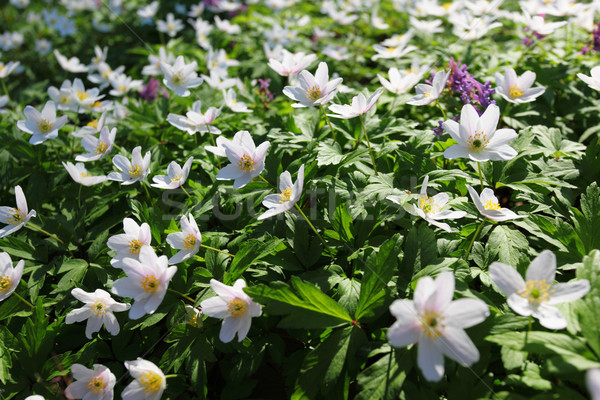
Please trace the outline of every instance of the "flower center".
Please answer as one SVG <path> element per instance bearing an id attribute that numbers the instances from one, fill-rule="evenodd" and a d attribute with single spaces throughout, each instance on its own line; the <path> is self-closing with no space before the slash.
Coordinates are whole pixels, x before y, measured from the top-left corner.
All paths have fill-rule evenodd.
<path id="1" fill-rule="evenodd" d="M 109 68 L 110 69 L 105 69 L 105 70 L 101 72 L 101 77 L 105 79 L 109 79 L 110 75 L 112 72 L 113 71 Z"/>
<path id="2" fill-rule="evenodd" d="M 172 81 L 175 85 L 179 85 L 183 84 L 185 80 L 181 72 L 176 72 L 178 73 L 174 73 L 172 77 Z"/>
<path id="3" fill-rule="evenodd" d="M 132 178 L 137 178 L 141 176 L 142 174 L 142 169 L 139 165 L 135 164 L 134 164 L 130 166 L 128 170 L 129 173 Z"/>
<path id="4" fill-rule="evenodd" d="M 551 285 L 545 280 L 530 280 L 526 281 L 526 287 L 517 292 L 517 293 L 524 298 L 528 299 L 529 302 L 534 303 L 538 305 L 549 300 L 551 291 Z"/>
<path id="5" fill-rule="evenodd" d="M 167 30 L 172 31 L 176 30 L 175 29 L 175 28 L 174 24 L 170 23 L 168 24 L 167 25 Z"/>
<path id="6" fill-rule="evenodd" d="M 180 174 L 176 175 L 171 179 L 171 183 L 172 182 L 178 181 L 182 179 L 182 175 Z"/>
<path id="7" fill-rule="evenodd" d="M 140 378 L 140 383 L 144 390 L 144 393 L 154 393 L 158 391 L 161 387 L 162 379 L 157 373 L 150 371 L 145 372 Z"/>
<path id="8" fill-rule="evenodd" d="M 87 124 L 88 127 L 92 127 L 96 129 L 97 129 L 98 125 L 98 119 L 95 119 L 93 120 L 88 123 Z"/>
<path id="9" fill-rule="evenodd" d="M 196 244 L 197 239 L 196 236 L 190 233 L 185 237 L 183 241 L 183 245 L 184 249 L 194 249 Z"/>
<path id="10" fill-rule="evenodd" d="M 129 242 L 130 255 L 131 254 L 136 255 L 140 253 L 140 249 L 142 248 L 143 244 L 140 240 L 134 239 Z"/>
<path id="11" fill-rule="evenodd" d="M 442 207 L 439 207 L 433 198 L 425 195 L 421 195 L 418 202 L 418 206 L 426 215 L 434 214 Z"/>
<path id="12" fill-rule="evenodd" d="M 467 140 L 467 144 L 470 150 L 479 152 L 480 151 L 485 149 L 489 143 L 489 141 L 483 132 L 478 132 L 474 134 L 476 135 L 471 135 Z"/>
<path id="13" fill-rule="evenodd" d="M 443 321 L 443 317 L 436 312 L 432 310 L 426 310 L 420 317 L 422 327 L 423 331 L 429 338 L 436 339 L 441 336 L 444 326 Z"/>
<path id="14" fill-rule="evenodd" d="M 252 171 L 254 168 L 254 161 L 251 157 L 246 154 L 243 154 L 239 161 L 238 166 L 241 170 L 246 171 Z"/>
<path id="15" fill-rule="evenodd" d="M 99 101 L 95 101 L 90 107 L 91 108 L 95 108 L 103 106 L 101 105 L 103 104 Z"/>
<path id="16" fill-rule="evenodd" d="M 520 87 L 515 84 L 513 84 L 509 89 L 509 96 L 512 98 L 517 98 L 521 97 L 524 93 L 524 92 L 521 87 Z"/>
<path id="17" fill-rule="evenodd" d="M 91 379 L 88 381 L 87 386 L 88 391 L 94 394 L 98 394 L 102 392 L 106 386 L 106 382 L 100 377 L 98 376 Z"/>
<path id="18" fill-rule="evenodd" d="M 119 85 L 117 89 L 119 89 L 117 90 L 121 92 L 125 92 L 127 91 L 127 87 L 124 85 Z"/>
<path id="19" fill-rule="evenodd" d="M 95 148 L 94 151 L 96 154 L 100 154 L 104 153 L 107 149 L 108 147 L 106 143 L 102 141 L 98 143 Z"/>
<path id="20" fill-rule="evenodd" d="M 4 65 L 0 65 L 0 71 L 1 71 L 6 67 Z"/>
<path id="21" fill-rule="evenodd" d="M 51 125 L 49 121 L 45 119 L 42 119 L 38 125 L 39 130 L 42 132 L 49 132 L 51 129 Z"/>
<path id="22" fill-rule="evenodd" d="M 11 279 L 6 275 L 2 275 L 4 276 L 0 276 L 0 292 L 5 292 L 9 290 L 11 285 Z"/>
<path id="23" fill-rule="evenodd" d="M 81 172 L 80 175 L 81 178 L 92 177 L 92 175 L 84 171 L 85 172 Z"/>
<path id="24" fill-rule="evenodd" d="M 501 210 L 501 207 L 497 199 L 489 199 L 485 201 L 484 208 L 487 210 Z"/>
<path id="25" fill-rule="evenodd" d="M 59 96 L 61 103 L 66 104 L 70 103 L 71 99 L 70 95 L 62 94 Z"/>
<path id="26" fill-rule="evenodd" d="M 90 307 L 91 312 L 96 316 L 104 314 L 107 310 L 106 304 L 105 304 L 103 300 L 96 300 Z"/>
<path id="27" fill-rule="evenodd" d="M 291 188 L 288 187 L 287 189 L 283 190 L 281 194 L 279 195 L 281 199 L 279 202 L 282 203 L 289 202 L 292 194 L 292 192 Z"/>
<path id="28" fill-rule="evenodd" d="M 323 94 L 320 88 L 316 85 L 310 88 L 306 91 L 306 95 L 309 100 L 315 101 L 320 98 Z"/>
<path id="29" fill-rule="evenodd" d="M 238 298 L 231 300 L 227 305 L 229 311 L 232 318 L 239 318 L 243 316 L 246 310 L 246 303 L 241 299 L 236 299 Z"/>
<path id="30" fill-rule="evenodd" d="M 7 218 L 7 222 L 13 225 L 17 225 L 23 222 L 24 222 L 25 216 L 25 214 L 19 209 L 15 208 L 11 210 L 13 214 L 8 216 Z"/>
<path id="31" fill-rule="evenodd" d="M 424 97 L 427 98 L 431 97 L 431 91 L 427 91 L 424 93 Z"/>
<path id="32" fill-rule="evenodd" d="M 160 286 L 159 281 L 155 276 L 151 275 L 147 275 L 142 279 L 141 284 L 144 289 L 145 293 L 156 293 L 159 287 Z"/>
<path id="33" fill-rule="evenodd" d="M 189 318 L 188 319 L 188 324 L 194 327 L 198 328 L 202 326 L 202 319 L 198 316 L 201 315 L 197 313 L 193 313 L 195 314 Z"/>
<path id="34" fill-rule="evenodd" d="M 87 93 L 87 91 L 78 90 L 77 92 L 77 96 L 80 101 L 83 101 L 90 97 L 90 94 Z"/>

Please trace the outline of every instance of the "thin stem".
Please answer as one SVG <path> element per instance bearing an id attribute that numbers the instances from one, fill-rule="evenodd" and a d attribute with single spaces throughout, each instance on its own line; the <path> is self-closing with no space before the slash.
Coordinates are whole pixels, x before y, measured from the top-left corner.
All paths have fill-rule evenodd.
<path id="1" fill-rule="evenodd" d="M 445 121 L 447 120 L 447 116 L 441 105 L 439 101 L 436 101 L 436 105 L 440 110 L 442 114 L 444 122 Z"/>
<path id="2" fill-rule="evenodd" d="M 507 114 L 512 105 L 512 102 L 507 102 L 507 104 L 503 111 L 502 111 L 501 115 L 499 119 L 504 120 L 505 115 Z"/>
<path id="3" fill-rule="evenodd" d="M 151 203 L 151 197 L 147 186 L 145 185 L 147 184 L 142 183 L 142 185 L 144 188 L 147 196 Z"/>
<path id="4" fill-rule="evenodd" d="M 300 213 L 307 222 L 312 229 L 321 241 L 325 247 L 332 259 L 336 259 L 335 258 L 331 250 L 323 238 L 318 232 L 314 226 L 298 205 L 297 203 L 293 205 L 295 206 L 295 207 Z"/>
<path id="5" fill-rule="evenodd" d="M 191 302 L 193 306 L 195 304 L 195 300 L 188 296 L 178 291 L 171 288 L 167 288 L 167 292 L 168 291 L 185 299 Z"/>
<path id="6" fill-rule="evenodd" d="M 370 143 L 366 129 L 363 118 L 362 113 L 359 117 L 364 135 L 367 142 L 368 147 L 369 151 L 372 161 L 374 171 L 376 176 L 378 176 L 378 171 L 377 173 L 375 158 Z"/>
<path id="7" fill-rule="evenodd" d="M 217 147 L 214 137 L 210 129 L 209 124 L 206 124 L 207 130 L 209 134 L 211 141 L 214 147 Z M 220 170 L 222 168 L 221 165 L 220 161 L 216 155 L 215 158 L 215 159 Z"/>
<path id="8" fill-rule="evenodd" d="M 184 191 L 187 196 L 191 198 L 192 197 L 184 187 L 183 185 L 179 187 Z"/>
<path id="9" fill-rule="evenodd" d="M 15 291 L 13 294 L 15 296 L 23 302 L 29 306 L 33 309 L 35 308 L 33 304 L 28 301 L 21 296 Z"/>
<path id="10" fill-rule="evenodd" d="M 321 111 L 327 122 L 332 132 L 333 138 L 335 142 L 336 140 L 336 132 L 333 127 L 328 116 L 327 115 L 322 105 L 320 104 L 319 106 Z"/>
<path id="11" fill-rule="evenodd" d="M 28 221 L 27 226 L 45 234 L 50 237 L 53 238 L 58 241 L 64 245 L 65 245 L 65 243 L 55 235 L 52 234 L 35 225 Z"/>
<path id="12" fill-rule="evenodd" d="M 464 260 L 466 261 L 474 243 L 478 235 L 486 221 L 485 218 L 484 218 L 474 234 L 472 239 L 468 247 L 464 256 Z"/>
<path id="13" fill-rule="evenodd" d="M 482 192 L 484 188 L 482 174 L 481 169 L 481 165 L 479 161 L 477 163 L 478 169 L 478 173 L 480 181 L 481 189 Z"/>
<path id="14" fill-rule="evenodd" d="M 270 182 L 267 181 L 262 175 L 258 175 L 258 177 L 266 183 L 270 185 L 271 185 Z"/>
<path id="15" fill-rule="evenodd" d="M 230 257 L 235 257 L 235 254 L 226 252 L 223 251 L 203 244 L 200 244 L 200 247 L 203 247 L 207 249 L 215 251 L 221 253 Z"/>
<path id="16" fill-rule="evenodd" d="M 10 100 L 10 96 L 6 85 L 4 81 L 4 79 L 0 79 L 1 83 L 2 81 L 2 86 L 5 93 L 9 100 Z"/>
<path id="17" fill-rule="evenodd" d="M 165 375 L 165 377 L 166 379 L 178 377 L 178 375 L 176 374 L 168 374 L 170 375 Z"/>

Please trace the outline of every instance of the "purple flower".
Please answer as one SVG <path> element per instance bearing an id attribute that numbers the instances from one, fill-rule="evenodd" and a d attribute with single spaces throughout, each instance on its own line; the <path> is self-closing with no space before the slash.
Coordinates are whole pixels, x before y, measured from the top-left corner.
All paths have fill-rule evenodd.
<path id="1" fill-rule="evenodd" d="M 144 100 L 149 101 L 155 101 L 158 96 L 159 91 L 165 97 L 169 97 L 169 96 L 165 89 L 160 87 L 160 81 L 152 77 L 151 77 L 147 85 L 143 87 L 139 94 Z"/>

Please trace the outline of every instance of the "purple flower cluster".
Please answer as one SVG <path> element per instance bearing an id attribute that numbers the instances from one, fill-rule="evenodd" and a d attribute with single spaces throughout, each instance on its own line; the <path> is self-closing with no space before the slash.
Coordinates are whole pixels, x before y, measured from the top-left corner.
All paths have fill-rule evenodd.
<path id="1" fill-rule="evenodd" d="M 593 33 L 593 38 L 592 43 L 587 44 L 579 53 L 582 54 L 587 54 L 590 50 L 591 49 L 597 52 L 600 52 L 600 23 L 599 21 L 594 28 Z"/>
<path id="2" fill-rule="evenodd" d="M 157 99 L 159 92 L 165 97 L 168 98 L 169 96 L 168 92 L 163 88 L 160 87 L 160 81 L 152 77 L 151 77 L 147 85 L 143 87 L 139 94 L 144 100 L 149 101 L 153 101 Z"/>
<path id="3" fill-rule="evenodd" d="M 269 89 L 269 84 L 270 86 L 271 79 L 263 79 L 259 78 L 258 81 L 259 90 L 259 94 L 260 94 L 264 96 L 270 101 L 272 101 L 275 97 Z"/>

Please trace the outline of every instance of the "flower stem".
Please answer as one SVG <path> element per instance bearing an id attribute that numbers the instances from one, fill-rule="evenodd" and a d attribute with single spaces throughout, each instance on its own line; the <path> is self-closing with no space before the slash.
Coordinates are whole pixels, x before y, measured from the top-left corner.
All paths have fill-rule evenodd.
<path id="1" fill-rule="evenodd" d="M 442 114 L 442 116 L 445 122 L 447 120 L 447 116 L 441 105 L 439 101 L 436 101 L 436 105 L 440 110 Z"/>
<path id="2" fill-rule="evenodd" d="M 170 375 L 165 375 L 165 379 L 174 378 L 178 376 L 177 374 L 168 374 Z"/>
<path id="3" fill-rule="evenodd" d="M 2 86 L 5 93 L 9 100 L 10 100 L 10 96 L 8 90 L 4 81 L 4 79 L 0 79 L 0 82 L 2 82 Z"/>
<path id="4" fill-rule="evenodd" d="M 295 207 L 300 213 L 307 222 L 312 229 L 321 241 L 325 247 L 332 259 L 336 259 L 335 258 L 331 250 L 323 238 L 318 232 L 314 226 L 302 210 L 298 205 L 297 203 L 293 205 L 295 206 Z"/>
<path id="5" fill-rule="evenodd" d="M 185 299 L 191 302 L 193 306 L 195 304 L 195 300 L 188 296 L 178 291 L 171 288 L 167 288 L 167 292 L 168 291 Z"/>
<path id="6" fill-rule="evenodd" d="M 359 117 L 364 135 L 367 142 L 368 147 L 369 151 L 372 161 L 374 171 L 376 176 L 378 176 L 375 159 L 370 143 L 366 129 L 363 118 L 362 113 Z"/>
<path id="7" fill-rule="evenodd" d="M 468 247 L 464 256 L 464 260 L 466 261 L 474 243 L 479 233 L 484 225 L 486 221 L 485 218 L 484 218 L 481 223 L 478 227 L 474 234 L 472 239 Z"/>
<path id="8" fill-rule="evenodd" d="M 183 185 L 179 187 L 181 187 L 181 188 L 187 196 L 191 198 L 192 197 L 189 193 L 184 187 Z"/>
<path id="9" fill-rule="evenodd" d="M 479 178 L 480 180 L 481 190 L 482 192 L 484 188 L 482 174 L 481 169 L 481 165 L 479 161 L 477 161 L 478 171 Z"/>
<path id="10" fill-rule="evenodd" d="M 206 126 L 212 143 L 214 147 L 217 147 L 214 137 L 210 129 L 209 124 L 206 125 Z M 215 155 L 215 159 L 217 163 L 219 169 L 223 168 L 222 167 L 219 159 L 218 156 Z"/>
<path id="11" fill-rule="evenodd" d="M 149 201 L 151 202 L 151 197 L 147 186 L 145 185 L 147 184 L 142 183 L 142 185 L 144 188 Z"/>
<path id="12" fill-rule="evenodd" d="M 271 185 L 270 182 L 267 181 L 262 175 L 258 175 L 258 177 L 266 183 L 270 185 Z"/>
<path id="13" fill-rule="evenodd" d="M 55 235 L 52 234 L 35 225 L 28 221 L 27 226 L 45 234 L 50 237 L 53 238 L 58 241 L 64 245 L 65 245 L 64 241 L 63 241 Z"/>
<path id="14" fill-rule="evenodd" d="M 15 296 L 23 302 L 33 309 L 35 308 L 34 305 L 21 296 L 15 291 L 13 294 Z"/>
<path id="15" fill-rule="evenodd" d="M 333 138 L 335 142 L 336 140 L 336 132 L 333 127 L 328 116 L 327 115 L 322 105 L 320 104 L 319 106 L 321 111 L 327 122 L 332 132 Z"/>
<path id="16" fill-rule="evenodd" d="M 502 112 L 500 117 L 499 120 L 504 120 L 505 115 L 507 114 L 512 105 L 512 102 L 507 102 L 507 104 L 503 111 Z"/>
<path id="17" fill-rule="evenodd" d="M 223 254 L 228 256 L 231 257 L 235 257 L 235 254 L 226 252 L 223 251 L 203 244 L 200 244 L 200 247 L 203 247 L 210 250 L 216 251 Z"/>

